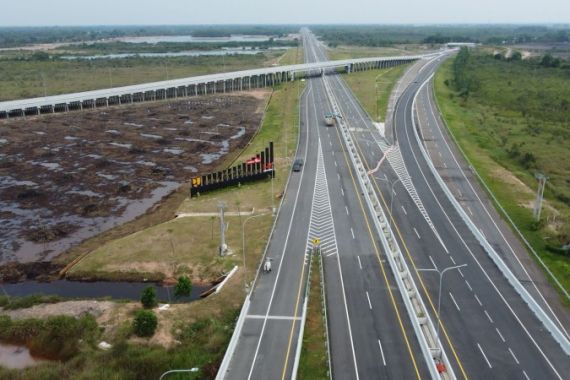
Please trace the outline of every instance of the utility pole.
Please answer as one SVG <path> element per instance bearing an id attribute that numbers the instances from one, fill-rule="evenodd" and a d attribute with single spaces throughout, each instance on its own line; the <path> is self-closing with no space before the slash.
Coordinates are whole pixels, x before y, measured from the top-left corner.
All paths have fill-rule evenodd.
<path id="1" fill-rule="evenodd" d="M 220 243 L 219 250 L 220 256 L 224 256 L 226 254 L 227 250 L 227 246 L 225 240 L 225 235 L 226 225 L 224 219 L 224 212 L 225 206 L 226 206 L 224 202 L 219 202 L 218 205 L 220 213 Z"/>
<path id="2" fill-rule="evenodd" d="M 535 202 L 533 213 L 535 220 L 540 220 L 540 217 L 543 199 L 543 195 L 545 187 L 545 185 L 548 179 L 544 174 L 540 173 L 535 173 L 535 177 L 538 181 L 538 187 Z"/>

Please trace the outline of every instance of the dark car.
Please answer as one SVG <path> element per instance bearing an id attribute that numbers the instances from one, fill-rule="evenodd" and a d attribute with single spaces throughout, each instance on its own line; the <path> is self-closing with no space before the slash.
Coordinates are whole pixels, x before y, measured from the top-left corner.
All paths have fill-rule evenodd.
<path id="1" fill-rule="evenodd" d="M 296 159 L 293 164 L 292 169 L 294 172 L 298 172 L 302 170 L 303 164 L 304 164 L 302 159 Z"/>

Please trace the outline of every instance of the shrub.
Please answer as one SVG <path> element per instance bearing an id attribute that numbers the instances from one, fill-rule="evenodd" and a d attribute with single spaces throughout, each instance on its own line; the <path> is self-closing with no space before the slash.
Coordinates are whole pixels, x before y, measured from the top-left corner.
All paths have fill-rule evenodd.
<path id="1" fill-rule="evenodd" d="M 145 310 L 139 310 L 136 314 L 133 323 L 133 330 L 136 335 L 140 337 L 150 337 L 154 334 L 158 324 L 157 318 L 153 311 Z"/>
<path id="2" fill-rule="evenodd" d="M 187 276 L 180 276 L 177 283 L 175 287 L 175 296 L 179 297 L 182 296 L 190 296 L 192 288 L 192 284 Z"/>
<path id="3" fill-rule="evenodd" d="M 157 305 L 156 292 L 155 288 L 151 286 L 147 286 L 143 291 L 141 297 L 141 302 L 142 304 L 145 309 L 151 309 Z"/>

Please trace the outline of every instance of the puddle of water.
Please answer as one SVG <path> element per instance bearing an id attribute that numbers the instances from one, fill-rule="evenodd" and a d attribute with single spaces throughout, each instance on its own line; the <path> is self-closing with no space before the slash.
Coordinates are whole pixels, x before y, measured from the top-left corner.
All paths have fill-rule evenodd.
<path id="1" fill-rule="evenodd" d="M 184 151 L 183 149 L 172 147 L 174 148 L 165 148 L 163 151 L 167 153 L 170 153 L 175 155 L 179 155 L 183 153 Z"/>
<path id="2" fill-rule="evenodd" d="M 120 143 L 112 142 L 108 144 L 115 146 L 129 149 L 132 148 L 132 144 L 128 143 Z"/>
<path id="3" fill-rule="evenodd" d="M 43 361 L 32 357 L 29 351 L 26 347 L 22 346 L 18 346 L 9 344 L 0 343 L 0 366 L 11 369 L 22 369 L 33 366 L 39 364 Z"/>
<path id="4" fill-rule="evenodd" d="M 156 139 L 160 139 L 163 137 L 159 135 L 150 134 L 140 133 L 140 136 L 150 138 Z"/>

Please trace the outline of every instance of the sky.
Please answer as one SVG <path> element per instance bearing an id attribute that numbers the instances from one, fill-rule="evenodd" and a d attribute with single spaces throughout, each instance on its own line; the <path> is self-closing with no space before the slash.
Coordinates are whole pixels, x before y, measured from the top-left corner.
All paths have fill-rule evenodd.
<path id="1" fill-rule="evenodd" d="M 570 23 L 570 0 L 366 0 L 101 0 L 89 1 L 67 0 L 0 0 L 0 26 L 82 25 L 221 24 L 346 24 L 368 23 L 372 24 L 497 23 Z"/>

